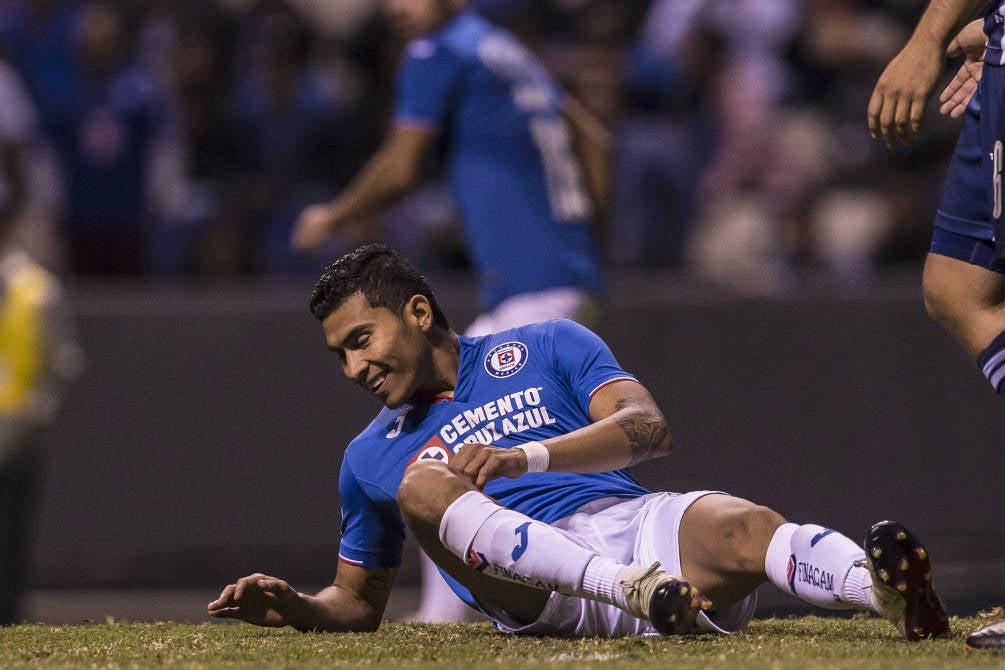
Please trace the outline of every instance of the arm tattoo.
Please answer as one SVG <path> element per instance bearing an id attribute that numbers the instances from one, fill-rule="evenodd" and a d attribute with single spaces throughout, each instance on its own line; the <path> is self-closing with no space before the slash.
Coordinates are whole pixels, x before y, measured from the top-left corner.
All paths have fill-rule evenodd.
<path id="1" fill-rule="evenodd" d="M 618 400 L 616 404 L 616 412 L 629 409 L 624 415 L 616 417 L 616 422 L 628 437 L 631 450 L 631 458 L 628 466 L 634 465 L 647 460 L 653 458 L 658 447 L 667 438 L 668 430 L 664 419 L 644 404 L 633 398 L 624 398 Z"/>

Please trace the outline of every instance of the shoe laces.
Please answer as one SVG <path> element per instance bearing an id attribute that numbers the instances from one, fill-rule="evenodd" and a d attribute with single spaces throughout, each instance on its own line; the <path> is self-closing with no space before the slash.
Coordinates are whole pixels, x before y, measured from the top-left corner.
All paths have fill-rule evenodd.
<path id="1" fill-rule="evenodd" d="M 648 618 L 648 608 L 650 599 L 658 581 L 652 578 L 659 572 L 661 563 L 657 561 L 650 566 L 643 572 L 635 574 L 629 578 L 620 582 L 624 595 L 628 612 L 641 618 Z"/>
<path id="2" fill-rule="evenodd" d="M 643 584 L 648 579 L 658 572 L 661 564 L 658 560 L 647 568 L 645 572 L 638 574 L 627 580 L 622 580 L 620 583 L 630 595 L 640 591 Z"/>

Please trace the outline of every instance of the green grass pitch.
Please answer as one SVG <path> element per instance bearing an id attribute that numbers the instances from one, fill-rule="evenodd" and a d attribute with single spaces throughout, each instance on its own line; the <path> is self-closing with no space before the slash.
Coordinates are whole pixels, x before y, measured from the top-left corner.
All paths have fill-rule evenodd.
<path id="1" fill-rule="evenodd" d="M 290 629 L 264 629 L 240 623 L 132 623 L 112 622 L 65 626 L 23 625 L 0 628 L 0 669 L 117 669 L 121 668 L 234 669 L 287 668 L 301 670 L 332 668 L 458 669 L 533 670 L 539 668 L 598 669 L 770 669 L 774 670 L 818 668 L 837 669 L 1000 669 L 1005 667 L 1005 655 L 983 651 L 967 651 L 962 644 L 967 634 L 989 621 L 978 617 L 952 618 L 953 635 L 949 639 L 911 643 L 902 640 L 888 623 L 875 617 L 840 618 L 810 616 L 794 618 L 754 620 L 746 631 L 734 636 L 653 637 L 565 639 L 516 637 L 499 634 L 486 623 L 451 625 L 387 623 L 375 634 L 303 634 Z"/>

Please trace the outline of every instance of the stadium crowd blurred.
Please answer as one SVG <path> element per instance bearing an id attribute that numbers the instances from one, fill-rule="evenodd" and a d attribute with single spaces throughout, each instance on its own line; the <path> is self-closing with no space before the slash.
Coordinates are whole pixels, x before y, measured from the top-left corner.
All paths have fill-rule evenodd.
<path id="1" fill-rule="evenodd" d="M 321 259 L 296 256 L 288 246 L 291 225 L 302 207 L 336 195 L 378 143 L 390 112 L 393 72 L 401 47 L 379 16 L 380 0 L 2 0 L 0 9 L 0 122 L 4 154 L 19 156 L 26 188 L 17 236 L 43 261 L 66 274 L 201 277 L 315 273 L 325 260 L 359 242 L 351 233 L 336 240 Z M 926 138 L 896 153 L 871 140 L 865 126 L 866 101 L 880 70 L 908 37 L 925 0 L 472 0 L 472 6 L 524 39 L 569 90 L 603 119 L 615 140 L 615 203 L 605 250 L 610 266 L 673 267 L 759 295 L 786 295 L 807 271 L 825 275 L 843 292 L 864 292 L 875 269 L 906 260 L 919 264 L 927 248 L 932 215 L 957 125 L 930 113 Z M 449 197 L 431 164 L 426 185 L 400 202 L 382 222 L 385 237 L 427 269 L 462 267 L 466 263 Z M 0 198 L 16 192 L 16 170 L 6 170 Z"/>

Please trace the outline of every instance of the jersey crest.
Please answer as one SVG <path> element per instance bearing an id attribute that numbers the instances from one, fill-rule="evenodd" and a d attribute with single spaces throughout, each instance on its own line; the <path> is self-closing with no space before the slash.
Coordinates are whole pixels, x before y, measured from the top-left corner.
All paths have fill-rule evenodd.
<path id="1" fill-rule="evenodd" d="M 507 378 L 522 370 L 528 359 L 528 349 L 522 342 L 511 341 L 497 345 L 489 351 L 484 360 L 484 368 L 491 376 L 501 379 Z"/>

